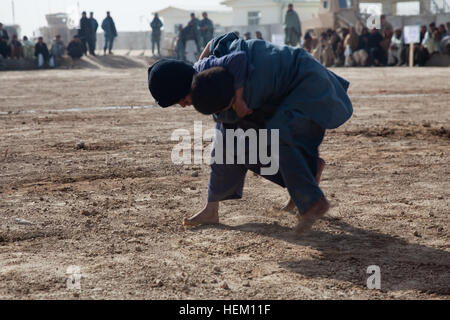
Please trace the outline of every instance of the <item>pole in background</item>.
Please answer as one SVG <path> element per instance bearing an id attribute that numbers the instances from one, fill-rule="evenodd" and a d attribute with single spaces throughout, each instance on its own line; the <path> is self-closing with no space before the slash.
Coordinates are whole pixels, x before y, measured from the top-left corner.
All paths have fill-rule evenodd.
<path id="1" fill-rule="evenodd" d="M 409 57 L 409 67 L 414 67 L 414 43 L 412 43 L 410 44 Z"/>
<path id="2" fill-rule="evenodd" d="M 12 20 L 14 26 L 15 24 L 15 11 L 14 0 L 11 1 L 12 5 Z"/>

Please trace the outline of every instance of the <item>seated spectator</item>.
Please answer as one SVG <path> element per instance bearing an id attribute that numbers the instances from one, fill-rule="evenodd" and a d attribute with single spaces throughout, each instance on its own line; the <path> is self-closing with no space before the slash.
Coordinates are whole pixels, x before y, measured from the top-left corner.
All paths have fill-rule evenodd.
<path id="1" fill-rule="evenodd" d="M 21 43 L 18 39 L 17 35 L 15 33 L 13 36 L 10 44 L 11 48 L 11 58 L 15 58 L 19 59 L 23 57 L 23 48 Z"/>
<path id="2" fill-rule="evenodd" d="M 352 55 L 355 65 L 360 66 L 365 66 L 367 65 L 368 57 L 368 48 L 369 32 L 367 28 L 363 28 L 361 35 L 359 36 L 357 49 Z"/>
<path id="3" fill-rule="evenodd" d="M 369 34 L 368 43 L 369 65 L 374 65 L 376 66 L 381 65 L 385 65 L 386 63 L 386 59 L 384 51 L 382 47 L 381 46 L 381 42 L 383 41 L 383 37 L 379 31 L 375 28 L 373 28 Z"/>
<path id="4" fill-rule="evenodd" d="M 416 44 L 415 43 L 414 56 L 414 63 L 415 65 L 424 66 L 426 62 L 429 58 L 429 54 L 428 50 L 425 46 L 425 44 L 429 41 L 427 40 L 431 37 L 425 25 L 422 25 L 420 29 L 420 43 Z M 406 54 L 407 59 L 409 64 L 409 49 Z"/>
<path id="5" fill-rule="evenodd" d="M 246 32 L 244 35 L 244 39 L 247 40 L 251 40 L 252 39 L 251 36 L 251 32 Z"/>
<path id="6" fill-rule="evenodd" d="M 350 46 L 351 51 L 353 52 L 357 50 L 358 49 L 359 39 L 358 35 L 356 32 L 355 28 L 353 26 L 351 26 L 349 32 L 344 39 L 344 47 Z"/>
<path id="7" fill-rule="evenodd" d="M 0 36 L 0 54 L 3 58 L 4 59 L 8 59 L 6 58 L 10 57 L 11 52 L 11 48 L 8 44 L 6 37 L 2 36 Z"/>
<path id="8" fill-rule="evenodd" d="M 44 43 L 43 38 L 44 37 L 39 37 L 37 42 L 35 46 L 35 51 L 34 55 L 38 60 L 38 67 L 41 68 L 45 66 L 46 63 L 48 65 L 50 55 L 46 43 Z"/>
<path id="9" fill-rule="evenodd" d="M 440 46 L 443 54 L 447 54 L 450 55 L 450 35 L 446 35 L 441 41 Z"/>
<path id="10" fill-rule="evenodd" d="M 32 60 L 34 57 L 34 46 L 33 42 L 29 40 L 27 36 L 24 36 L 23 39 L 22 43 L 23 53 L 23 57 L 28 60 Z"/>
<path id="11" fill-rule="evenodd" d="M 339 33 L 341 41 L 343 41 L 349 33 L 351 31 L 347 28 L 342 28 L 340 34 Z"/>
<path id="12" fill-rule="evenodd" d="M 345 59 L 344 65 L 347 66 L 353 66 L 354 64 L 353 53 L 357 51 L 359 42 L 359 38 L 354 27 L 352 26 L 351 26 L 347 35 L 345 36 L 343 44 Z"/>
<path id="13" fill-rule="evenodd" d="M 341 41 L 337 43 L 337 47 L 335 53 L 335 57 L 334 66 L 339 67 L 344 65 L 345 59 L 345 54 L 344 56 L 345 51 L 342 40 Z"/>
<path id="14" fill-rule="evenodd" d="M 314 50 L 312 54 L 314 58 L 320 62 L 323 66 L 329 67 L 333 65 L 334 63 L 334 53 L 331 45 L 328 36 L 331 33 L 325 32 L 323 32 L 320 37 L 319 42 L 317 46 Z"/>
<path id="15" fill-rule="evenodd" d="M 438 30 L 440 34 L 441 38 L 443 38 L 448 35 L 450 35 L 446 29 L 445 30 L 445 26 L 444 24 L 440 24 L 438 28 Z"/>
<path id="16" fill-rule="evenodd" d="M 51 60 L 53 57 L 54 66 L 59 66 L 61 62 L 64 53 L 65 47 L 60 35 L 56 35 L 55 39 L 52 41 L 52 45 L 50 50 L 51 56 Z"/>
<path id="17" fill-rule="evenodd" d="M 304 36 L 303 47 L 304 49 L 310 53 L 311 53 L 314 48 L 313 45 L 313 38 L 311 36 L 309 31 L 307 31 Z"/>
<path id="18" fill-rule="evenodd" d="M 388 22 L 385 15 L 384 14 L 380 16 L 380 23 L 381 25 L 380 32 L 383 37 L 389 39 L 393 36 L 393 29 L 392 24 Z"/>
<path id="19" fill-rule="evenodd" d="M 339 36 L 336 31 L 329 29 L 327 31 L 327 35 L 331 46 L 332 46 L 333 53 L 335 54 L 337 49 L 338 43 L 341 42 L 341 38 Z"/>
<path id="20" fill-rule="evenodd" d="M 392 66 L 395 65 L 400 66 L 402 63 L 402 58 L 401 58 L 403 47 L 402 30 L 400 29 L 396 29 L 393 36 L 391 40 L 390 45 L 388 52 L 388 65 Z"/>
<path id="21" fill-rule="evenodd" d="M 67 51 L 68 55 L 72 58 L 72 62 L 73 62 L 72 66 L 73 68 L 78 61 L 83 56 L 84 52 L 84 47 L 78 35 L 75 35 L 71 41 L 69 43 L 67 47 Z"/>

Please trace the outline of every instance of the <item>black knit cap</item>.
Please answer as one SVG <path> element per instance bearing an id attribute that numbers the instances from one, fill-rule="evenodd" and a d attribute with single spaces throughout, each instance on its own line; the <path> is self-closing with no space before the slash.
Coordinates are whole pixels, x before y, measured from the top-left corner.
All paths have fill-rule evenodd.
<path id="1" fill-rule="evenodd" d="M 170 59 L 161 59 L 148 69 L 148 82 L 150 93 L 158 104 L 162 107 L 168 107 L 175 104 L 190 93 L 192 81 L 196 70 L 190 65 L 181 61 Z"/>

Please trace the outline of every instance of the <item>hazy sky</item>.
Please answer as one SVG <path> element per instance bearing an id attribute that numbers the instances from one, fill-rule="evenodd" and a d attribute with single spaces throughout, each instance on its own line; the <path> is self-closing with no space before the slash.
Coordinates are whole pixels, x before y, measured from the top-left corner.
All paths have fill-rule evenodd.
<path id="1" fill-rule="evenodd" d="M 172 6 L 199 11 L 204 10 L 211 10 L 221 8 L 227 8 L 219 4 L 223 0 L 14 0 L 15 14 L 15 22 L 21 26 L 22 30 L 22 35 L 31 35 L 38 27 L 46 25 L 45 14 L 49 13 L 66 12 L 78 21 L 78 3 L 80 11 L 93 11 L 97 20 L 101 21 L 105 16 L 105 12 L 110 10 L 119 31 L 136 31 L 149 29 L 148 22 L 152 16 L 152 12 L 162 9 L 168 6 Z M 12 15 L 12 0 L 0 0 L 0 22 L 7 24 L 12 24 L 13 20 Z M 414 14 L 414 6 L 402 5 L 404 13 Z M 448 2 L 446 7 L 450 8 L 450 0 L 433 0 L 440 4 L 444 1 Z"/>
<path id="2" fill-rule="evenodd" d="M 168 6 L 174 6 L 189 9 L 208 10 L 220 8 L 222 0 L 14 0 L 15 14 L 15 22 L 21 26 L 22 30 L 22 35 L 32 35 L 32 31 L 36 30 L 39 26 L 46 26 L 45 13 L 68 12 L 77 13 L 77 2 L 81 11 L 93 11 L 97 20 L 102 20 L 105 16 L 107 11 L 109 10 L 116 23 L 117 28 L 121 31 L 147 30 L 149 28 L 147 20 L 152 16 L 152 12 L 159 10 Z M 4 24 L 12 24 L 13 20 L 12 15 L 12 0 L 0 0 L 0 21 Z"/>

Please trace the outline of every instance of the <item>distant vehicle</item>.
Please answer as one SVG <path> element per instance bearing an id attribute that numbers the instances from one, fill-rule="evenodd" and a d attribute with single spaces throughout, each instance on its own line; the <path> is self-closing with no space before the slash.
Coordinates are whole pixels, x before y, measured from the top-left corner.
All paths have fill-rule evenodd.
<path id="1" fill-rule="evenodd" d="M 318 16 L 317 18 L 304 21 L 302 21 L 302 29 L 307 30 L 313 30 L 316 35 L 323 31 L 330 29 L 347 28 L 351 26 L 364 26 L 365 24 L 359 12 L 359 0 L 321 0 Z"/>

